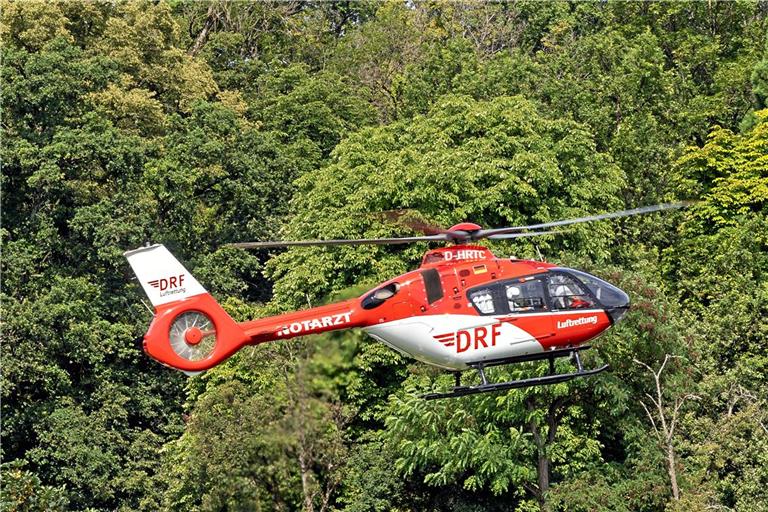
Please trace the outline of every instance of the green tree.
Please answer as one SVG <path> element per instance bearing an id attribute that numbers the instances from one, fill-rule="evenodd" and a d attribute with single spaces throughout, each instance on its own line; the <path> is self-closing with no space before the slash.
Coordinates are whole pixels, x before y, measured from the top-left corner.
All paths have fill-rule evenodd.
<path id="1" fill-rule="evenodd" d="M 3 338 L 10 343 L 3 354 L 2 400 L 4 460 L 24 462 L 44 488 L 62 489 L 71 509 L 158 509 L 159 497 L 152 483 L 160 464 L 155 452 L 181 430 L 182 379 L 148 360 L 134 341 L 152 317 L 142 308 L 138 287 L 130 282 L 122 252 L 150 240 L 161 240 L 198 256 L 202 275 L 216 274 L 215 291 L 242 293 L 240 277 L 258 275 L 259 259 L 240 253 L 222 252 L 211 255 L 214 236 L 221 243 L 236 233 L 268 226 L 273 205 L 287 202 L 280 194 L 290 189 L 291 172 L 304 168 L 291 157 L 289 164 L 277 154 L 277 140 L 245 119 L 236 95 L 220 93 L 219 101 L 213 101 L 217 88 L 205 63 L 186 55 L 178 46 L 179 29 L 166 3 L 102 4 L 2 3 L 3 57 L 3 189 L 12 192 L 3 196 Z M 254 195 L 251 190 L 269 185 L 266 176 L 274 177 L 269 196 Z M 257 281 L 249 290 L 254 297 L 264 293 Z M 225 153 L 229 143 L 246 151 Z M 202 243 L 182 243 L 184 233 Z"/>
<path id="2" fill-rule="evenodd" d="M 352 88 L 337 74 L 330 72 L 312 73 L 307 65 L 294 65 L 260 77 L 258 83 L 258 92 L 250 106 L 253 117 L 267 129 L 277 132 L 282 143 L 296 147 L 296 152 L 312 159 L 307 168 L 312 169 L 321 165 L 340 141 L 349 134 L 373 122 L 375 118 L 375 110 L 355 94 Z"/>
<path id="3" fill-rule="evenodd" d="M 40 479 L 33 473 L 25 469 L 23 461 L 15 461 L 3 465 L 2 494 L 0 501 L 0 507 L 4 510 L 9 512 L 47 510 L 54 512 L 65 512 L 69 503 L 64 489 L 42 485 Z"/>
<path id="4" fill-rule="evenodd" d="M 764 512 L 766 483 L 766 258 L 766 117 L 764 88 L 766 11 L 760 2 L 530 2 L 467 4 L 444 2 L 42 2 L 1 0 L 2 52 L 2 328 L 3 509 L 145 510 L 178 509 L 510 510 L 687 510 L 717 507 Z M 221 245 L 246 239 L 403 236 L 403 227 L 384 222 L 381 211 L 410 209 L 437 226 L 470 219 L 488 226 L 522 224 L 669 200 L 674 197 L 701 199 L 691 211 L 578 227 L 558 236 L 515 244 L 517 256 L 545 256 L 601 275 L 630 292 L 635 309 L 593 351 L 615 369 L 587 382 L 437 404 L 417 401 L 405 390 L 449 386 L 446 378 L 353 331 L 246 350 L 216 370 L 187 381 L 148 360 L 133 341 L 150 321 L 121 252 L 149 241 L 166 243 L 239 321 L 298 306 L 354 284 L 370 285 L 416 266 L 426 246 L 289 249 L 267 264 L 268 252 L 247 253 Z M 662 373 L 665 405 L 690 392 L 701 398 L 682 405 L 672 440 L 661 444 L 641 403 L 654 381 L 636 360 L 658 370 L 666 353 L 675 356 Z M 671 493 L 669 446 L 680 499 Z M 491 249 L 508 255 L 511 246 L 497 242 Z M 533 365 L 501 374 L 544 371 Z"/>
<path id="5" fill-rule="evenodd" d="M 425 116 L 383 127 L 362 130 L 341 143 L 332 156 L 333 163 L 296 181 L 299 189 L 292 202 L 292 217 L 283 234 L 288 239 L 369 237 L 394 235 L 396 227 L 379 222 L 367 213 L 412 207 L 443 227 L 468 219 L 491 226 L 514 225 L 572 216 L 618 205 L 614 195 L 623 185 L 623 175 L 604 154 L 595 151 L 593 139 L 585 128 L 572 122 L 548 119 L 537 112 L 535 105 L 517 96 L 482 102 L 465 97 L 447 97 Z M 314 296 L 364 280 L 374 282 L 402 272 L 417 263 L 424 246 L 416 245 L 403 248 L 359 247 L 334 250 L 315 248 L 292 250 L 278 256 L 270 263 L 277 296 L 294 304 L 304 304 L 306 292 Z M 558 243 L 558 247 L 579 246 L 596 255 L 604 254 L 612 232 L 604 226 L 590 226 L 589 243 L 584 231 Z M 526 250 L 533 254 L 530 244 Z"/>
<path id="6" fill-rule="evenodd" d="M 682 227 L 682 240 L 666 254 L 665 262 L 682 302 L 701 321 L 695 349 L 702 354 L 705 375 L 702 385 L 708 405 L 706 413 L 690 421 L 696 434 L 691 440 L 691 449 L 707 470 L 723 504 L 745 510 L 763 510 L 759 504 L 767 502 L 759 486 L 753 483 L 766 481 L 762 448 L 767 439 L 765 411 L 766 397 L 765 367 L 768 363 L 764 349 L 768 333 L 763 321 L 768 305 L 766 290 L 766 246 L 768 191 L 768 126 L 765 110 L 754 113 L 758 123 L 743 136 L 721 128 L 715 128 L 704 146 L 690 148 L 679 161 L 680 187 L 701 198 Z M 715 429 L 723 436 L 716 448 L 706 429 Z M 748 446 L 740 444 L 745 437 L 755 440 Z M 735 476 L 750 474 L 748 480 Z"/>

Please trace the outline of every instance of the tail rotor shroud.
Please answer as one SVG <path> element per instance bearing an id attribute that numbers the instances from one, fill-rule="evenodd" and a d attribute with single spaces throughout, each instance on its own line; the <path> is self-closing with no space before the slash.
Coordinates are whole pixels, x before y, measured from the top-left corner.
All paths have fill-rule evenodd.
<path id="1" fill-rule="evenodd" d="M 139 282 L 153 306 L 155 314 L 142 343 L 145 352 L 159 362 L 187 373 L 196 373 L 213 367 L 253 340 L 251 335 L 245 333 L 243 327 L 235 322 L 182 264 L 161 243 L 128 251 L 124 253 Z"/>
<path id="2" fill-rule="evenodd" d="M 180 357 L 189 361 L 197 361 L 207 358 L 212 354 L 215 347 L 217 334 L 215 326 L 211 318 L 201 311 L 188 311 L 178 315 L 170 326 L 169 335 L 169 340 L 172 350 Z"/>

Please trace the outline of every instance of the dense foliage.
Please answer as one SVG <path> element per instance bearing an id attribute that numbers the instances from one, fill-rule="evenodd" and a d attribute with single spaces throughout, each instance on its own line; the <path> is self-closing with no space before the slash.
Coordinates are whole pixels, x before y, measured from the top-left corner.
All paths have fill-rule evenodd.
<path id="1" fill-rule="evenodd" d="M 764 2 L 377 2 L 242 2 L 210 1 L 55 2 L 2 0 L 2 381 L 2 510 L 442 510 L 653 511 L 711 510 L 768 511 L 768 93 L 768 5 Z M 584 226 L 533 242 L 489 244 L 496 253 L 545 258 L 601 275 L 630 293 L 634 306 L 627 319 L 599 340 L 590 358 L 612 364 L 612 371 L 583 382 L 434 402 L 418 399 L 423 390 L 449 386 L 450 376 L 409 360 L 353 330 L 247 349 L 212 371 L 189 379 L 147 359 L 136 341 L 151 319 L 121 252 L 153 240 L 167 245 L 239 321 L 349 295 L 415 266 L 427 245 L 248 252 L 223 247 L 227 242 L 274 238 L 368 237 L 409 234 L 379 212 L 406 209 L 437 225 L 469 220 L 489 227 L 543 221 L 674 199 L 697 200 L 687 211 Z M 498 379 L 545 371 L 530 364 L 496 372 Z"/>

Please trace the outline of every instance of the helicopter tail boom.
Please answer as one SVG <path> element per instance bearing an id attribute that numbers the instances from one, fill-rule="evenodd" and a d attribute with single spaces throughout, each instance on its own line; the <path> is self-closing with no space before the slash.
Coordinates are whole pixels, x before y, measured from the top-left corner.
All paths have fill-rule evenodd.
<path id="1" fill-rule="evenodd" d="M 360 311 L 357 305 L 358 300 L 348 300 L 252 321 L 240 324 L 253 343 L 260 343 L 288 339 L 300 336 L 316 334 L 336 330 L 367 325 L 368 318 Z"/>
<path id="2" fill-rule="evenodd" d="M 247 344 L 256 344 L 364 325 L 368 318 L 360 312 L 355 300 L 350 300 L 271 317 L 240 323 L 235 322 L 218 303 L 163 245 L 154 245 L 126 252 L 127 259 L 154 308 L 155 316 L 143 340 L 143 348 L 146 353 L 163 364 L 188 373 L 195 373 L 214 367 Z"/>

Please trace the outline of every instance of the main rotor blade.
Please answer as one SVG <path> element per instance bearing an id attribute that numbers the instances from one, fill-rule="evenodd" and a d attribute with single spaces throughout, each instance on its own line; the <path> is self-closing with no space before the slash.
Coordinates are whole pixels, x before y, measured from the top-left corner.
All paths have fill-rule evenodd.
<path id="1" fill-rule="evenodd" d="M 452 239 L 448 235 L 444 234 L 413 237 L 391 238 L 355 239 L 319 240 L 293 241 L 276 241 L 254 242 L 247 242 L 227 244 L 227 246 L 248 249 L 252 249 L 295 246 L 319 246 L 342 245 L 357 245 L 372 244 L 376 245 L 399 244 L 427 241 L 444 241 Z"/>
<path id="2" fill-rule="evenodd" d="M 533 232 L 513 233 L 490 235 L 485 238 L 492 240 L 496 240 L 511 239 L 527 237 L 531 237 L 547 235 L 560 234 L 564 231 L 535 231 Z"/>
<path id="3" fill-rule="evenodd" d="M 680 202 L 666 203 L 642 207 L 633 209 L 614 212 L 596 215 L 550 222 L 531 225 L 492 229 L 481 230 L 473 234 L 473 239 L 493 237 L 504 234 L 519 232 L 525 230 L 531 230 L 561 226 L 579 223 L 596 221 L 630 216 L 655 212 L 665 210 L 682 208 L 688 206 L 693 203 L 686 201 Z"/>
<path id="4" fill-rule="evenodd" d="M 387 222 L 396 223 L 404 226 L 428 236 L 439 234 L 451 233 L 450 230 L 442 228 L 431 223 L 424 219 L 418 211 L 409 209 L 401 209 L 397 210 L 390 210 L 379 212 L 377 215 Z"/>

